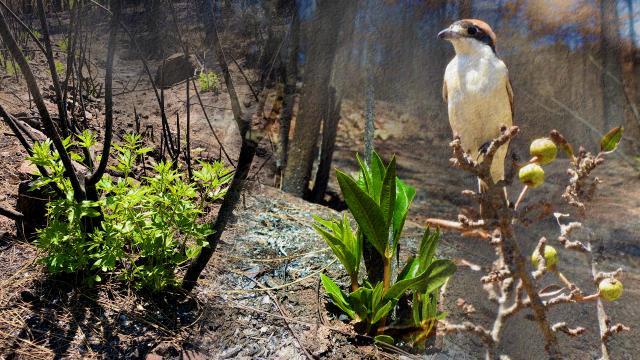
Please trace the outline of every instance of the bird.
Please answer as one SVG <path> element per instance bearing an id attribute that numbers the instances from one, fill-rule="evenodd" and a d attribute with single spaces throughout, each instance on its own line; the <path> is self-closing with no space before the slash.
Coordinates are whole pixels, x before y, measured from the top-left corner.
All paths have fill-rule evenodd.
<path id="1" fill-rule="evenodd" d="M 451 42 L 456 54 L 448 64 L 445 71 L 442 94 L 447 105 L 449 122 L 454 136 L 459 136 L 463 150 L 477 160 L 487 149 L 491 141 L 500 135 L 502 126 L 512 127 L 514 113 L 513 92 L 506 65 L 496 54 L 496 37 L 492 29 L 486 22 L 476 19 L 463 19 L 454 22 L 447 28 L 438 33 L 438 38 Z M 491 168 L 491 176 L 494 183 L 504 179 L 505 170 L 504 166 L 509 144 L 499 148 L 495 154 Z M 479 180 L 479 192 L 486 192 L 487 184 Z"/>

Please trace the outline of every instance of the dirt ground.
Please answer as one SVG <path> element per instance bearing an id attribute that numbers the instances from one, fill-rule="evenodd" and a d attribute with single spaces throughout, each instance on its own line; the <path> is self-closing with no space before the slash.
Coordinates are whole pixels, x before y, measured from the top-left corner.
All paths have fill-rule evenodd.
<path id="1" fill-rule="evenodd" d="M 0 216 L 0 357 L 10 359 L 81 358 L 184 359 L 268 358 L 293 359 L 312 357 L 329 358 L 409 358 L 417 356 L 400 349 L 374 347 L 370 339 L 354 335 L 353 330 L 330 305 L 319 284 L 318 273 L 324 270 L 344 284 L 348 283 L 330 251 L 310 227 L 311 214 L 329 215 L 335 211 L 296 199 L 273 188 L 275 169 L 273 148 L 267 140 L 261 146 L 243 203 L 236 213 L 236 222 L 224 233 L 223 242 L 190 297 L 170 293 L 160 299 L 107 282 L 94 288 L 78 288 L 46 275 L 36 260 L 37 253 L 33 245 L 16 239 L 14 223 Z M 458 207 L 470 205 L 459 198 L 460 190 L 474 187 L 475 180 L 448 166 L 448 135 L 430 130 L 427 119 L 404 113 L 400 107 L 381 102 L 376 104 L 377 128 L 376 148 L 386 159 L 396 153 L 399 163 L 399 175 L 419 191 L 402 241 L 403 257 L 414 251 L 426 217 L 456 218 Z M 597 173 L 604 181 L 590 207 L 592 217 L 585 221 L 581 239 L 590 239 L 599 250 L 599 268 L 606 271 L 624 268 L 625 293 L 621 300 L 606 307 L 613 321 L 624 321 L 633 330 L 612 339 L 613 359 L 633 359 L 640 347 L 636 341 L 640 314 L 636 305 L 640 299 L 640 180 L 637 172 L 614 156 Z M 487 300 L 479 280 L 493 260 L 492 248 L 475 240 L 445 233 L 439 255 L 478 265 L 483 271 L 461 265 L 448 288 L 444 306 L 453 322 L 468 320 L 488 325 L 496 306 Z M 126 51 L 118 52 L 115 65 L 120 92 L 115 98 L 116 127 L 120 135 L 134 126 L 133 106 L 143 119 L 142 128 L 152 125 L 158 138 L 160 121 L 155 97 L 143 75 L 141 64 Z M 557 307 L 551 315 L 554 320 L 586 327 L 588 332 L 580 338 L 559 337 L 569 359 L 596 359 L 599 349 L 592 345 L 598 336 L 593 304 Z M 25 153 L 4 123 L 0 127 L 0 205 L 14 207 L 20 175 Z M 362 110 L 359 104 L 346 100 L 343 105 L 334 166 L 352 171 L 356 169 L 353 153 L 362 149 Z M 526 310 L 505 329 L 501 351 L 517 359 L 542 359 L 542 346 L 536 325 Z M 231 158 L 236 159 L 239 143 L 226 92 L 202 94 L 212 126 Z M 438 351 L 419 355 L 424 358 L 445 359 L 481 359 L 481 342 L 466 335 L 447 336 Z M 213 138 L 201 108 L 197 104 L 192 109 L 194 148 L 201 148 L 198 158 L 220 158 L 220 147 Z M 566 159 L 549 167 L 546 185 L 532 192 L 531 201 L 547 199 L 561 210 L 560 198 L 565 180 Z M 0 82 L 0 102 L 12 113 L 31 111 L 24 84 L 6 76 Z M 580 256 L 562 251 L 560 269 L 571 279 L 590 290 L 589 268 Z M 538 224 L 521 230 L 520 245 L 528 254 L 542 235 L 554 240 L 559 230 L 552 218 Z M 184 117 L 184 83 L 165 91 L 169 118 Z M 99 131 L 102 117 L 99 101 L 92 105 L 92 126 Z M 46 83 L 47 72 L 41 59 L 35 59 L 35 68 L 42 85 Z M 242 95 L 249 93 L 242 77 L 234 70 L 233 77 Z M 456 305 L 461 298 L 476 309 L 472 314 Z M 335 192 L 337 187 L 334 178 L 329 187 Z"/>

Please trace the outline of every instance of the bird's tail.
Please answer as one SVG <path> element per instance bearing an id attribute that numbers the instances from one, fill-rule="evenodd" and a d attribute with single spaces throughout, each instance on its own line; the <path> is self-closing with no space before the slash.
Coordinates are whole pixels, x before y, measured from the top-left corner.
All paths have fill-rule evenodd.
<path id="1" fill-rule="evenodd" d="M 479 193 L 483 193 L 487 192 L 488 188 L 488 185 L 484 181 L 479 178 L 478 179 L 478 191 Z"/>

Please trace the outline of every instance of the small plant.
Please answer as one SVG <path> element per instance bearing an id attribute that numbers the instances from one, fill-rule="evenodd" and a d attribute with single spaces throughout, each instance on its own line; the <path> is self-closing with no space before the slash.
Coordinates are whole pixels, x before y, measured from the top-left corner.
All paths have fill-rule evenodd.
<path id="1" fill-rule="evenodd" d="M 75 201 L 70 181 L 64 175 L 65 171 L 57 152 L 52 150 L 51 141 L 36 143 L 31 162 L 47 169 L 49 177 L 39 176 L 33 184 L 38 189 L 55 182 L 63 191 L 66 197 L 50 202 L 47 215 L 48 226 L 39 232 L 36 244 L 45 254 L 41 260 L 51 273 L 67 273 L 84 272 L 89 282 L 101 281 L 101 275 L 114 274 L 138 287 L 142 287 L 157 291 L 176 285 L 175 271 L 182 264 L 198 255 L 202 247 L 208 245 L 204 238 L 212 232 L 210 224 L 199 224 L 198 219 L 202 213 L 205 200 L 216 200 L 224 195 L 226 184 L 231 180 L 227 175 L 230 171 L 220 163 L 208 164 L 202 162 L 202 169 L 194 172 L 194 176 L 201 180 L 198 184 L 186 182 L 183 175 L 171 163 L 161 162 L 153 167 L 153 175 L 138 180 L 133 177 L 135 166 L 142 154 L 149 152 L 152 148 L 140 148 L 140 135 L 127 134 L 123 145 L 113 144 L 117 160 L 113 169 L 123 175 L 119 179 L 106 175 L 97 183 L 98 201 Z M 84 132 L 77 140 L 65 139 L 64 145 L 76 161 L 84 161 L 82 154 L 71 150 L 81 148 L 89 148 L 96 144 L 95 134 Z M 199 196 L 203 201 L 196 201 Z"/>
<path id="2" fill-rule="evenodd" d="M 18 72 L 19 74 L 19 67 L 10 59 L 7 60 L 0 52 L 0 64 L 3 64 L 5 72 L 10 76 L 15 76 Z"/>
<path id="3" fill-rule="evenodd" d="M 200 90 L 203 92 L 207 92 L 211 91 L 216 92 L 219 90 L 220 85 L 220 81 L 219 76 L 216 72 L 212 71 L 204 71 L 199 74 L 198 78 L 198 82 L 200 86 Z"/>
<path id="4" fill-rule="evenodd" d="M 349 275 L 352 290 L 347 294 L 328 276 L 321 274 L 322 283 L 334 304 L 360 325 L 365 333 L 378 335 L 376 341 L 393 342 L 393 338 L 384 333 L 387 320 L 402 299 L 411 299 L 411 319 L 399 318 L 393 319 L 396 324 L 422 329 L 421 334 L 410 339 L 415 343 L 420 342 L 433 333 L 437 321 L 446 315 L 437 310 L 439 289 L 455 271 L 455 265 L 448 259 L 435 259 L 435 252 L 440 233 L 426 230 L 416 256 L 410 258 L 394 279 L 392 275 L 393 259 L 397 257 L 398 245 L 409 208 L 415 195 L 415 190 L 397 178 L 395 156 L 386 167 L 378 155 L 374 152 L 371 167 L 360 160 L 360 177 L 357 181 L 342 171 L 337 170 L 337 179 L 349 210 L 358 226 L 355 232 L 346 213 L 339 219 L 324 219 L 316 217 L 314 227 L 328 244 Z M 359 272 L 365 243 L 369 243 L 383 260 L 383 280 L 374 282 L 370 279 L 359 280 Z"/>
<path id="5" fill-rule="evenodd" d="M 59 48 L 63 53 L 67 53 L 68 49 L 68 45 L 69 43 L 68 38 L 64 37 L 66 38 L 61 39 L 57 44 Z"/>
<path id="6" fill-rule="evenodd" d="M 56 60 L 54 64 L 55 66 L 55 70 L 58 76 L 61 77 L 65 74 L 65 65 L 61 62 L 57 60 Z"/>

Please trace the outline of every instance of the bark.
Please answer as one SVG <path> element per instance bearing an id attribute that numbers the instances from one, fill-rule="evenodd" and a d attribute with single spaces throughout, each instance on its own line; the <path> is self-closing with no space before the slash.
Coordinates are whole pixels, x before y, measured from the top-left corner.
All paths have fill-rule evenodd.
<path id="1" fill-rule="evenodd" d="M 278 151 L 277 164 L 279 175 L 282 176 L 282 172 L 286 166 L 287 160 L 287 155 L 289 144 L 289 136 L 295 101 L 295 97 L 297 90 L 298 68 L 298 60 L 300 40 L 300 20 L 298 14 L 298 10 L 294 3 L 293 16 L 290 33 L 288 58 L 286 66 L 281 67 L 284 73 L 282 75 L 285 83 L 283 105 L 283 112 L 280 118 L 279 136 L 280 142 Z"/>
<path id="2" fill-rule="evenodd" d="M 23 214 L 13 209 L 7 208 L 0 206 L 0 215 L 6 217 L 15 221 L 22 221 L 22 220 L 24 216 Z"/>
<path id="3" fill-rule="evenodd" d="M 620 53 L 621 49 L 620 45 L 619 22 L 616 1 L 600 0 L 601 22 L 601 56 L 602 66 L 601 81 L 603 92 L 603 126 L 602 130 L 606 132 L 611 128 L 624 124 L 624 95 L 622 85 L 618 82 L 622 77 L 622 69 L 620 61 Z"/>
<path id="4" fill-rule="evenodd" d="M 328 102 L 328 113 L 324 119 L 322 131 L 322 139 L 320 155 L 320 159 L 311 196 L 311 201 L 318 203 L 323 203 L 324 198 L 331 172 L 331 166 L 335 145 L 338 125 L 340 118 L 341 100 L 337 97 L 335 88 L 330 88 L 330 94 Z"/>
<path id="5" fill-rule="evenodd" d="M 97 168 L 94 173 L 89 176 L 86 181 L 88 189 L 92 190 L 93 200 L 97 200 L 97 194 L 95 194 L 95 185 L 103 176 L 107 166 L 111 147 L 113 131 L 113 98 L 112 94 L 113 72 L 113 64 L 115 55 L 116 39 L 120 15 L 121 4 L 119 0 L 112 0 L 111 5 L 113 13 L 111 20 L 106 62 L 105 69 L 105 125 L 102 155 Z"/>
<path id="6" fill-rule="evenodd" d="M 45 52 L 52 80 L 53 86 L 56 96 L 57 105 L 58 109 L 59 123 L 63 136 L 68 136 L 68 125 L 66 113 L 66 105 L 63 98 L 54 58 L 48 27 L 44 6 L 43 0 L 38 0 L 37 2 L 38 14 L 41 26 L 43 40 L 46 51 Z"/>
<path id="7" fill-rule="evenodd" d="M 297 118 L 294 132 L 288 153 L 287 165 L 285 169 L 282 187 L 283 190 L 301 198 L 307 192 L 313 164 L 316 146 L 319 137 L 320 127 L 326 114 L 327 102 L 326 102 L 334 59 L 337 48 L 337 39 L 344 12 L 345 2 L 329 1 L 319 1 L 317 13 L 315 18 L 310 25 L 310 31 L 309 35 L 310 43 L 306 53 L 307 62 L 305 66 L 305 76 L 300 103 L 300 107 Z"/>
<path id="8" fill-rule="evenodd" d="M 187 291 L 191 291 L 195 286 L 200 275 L 208 263 L 216 249 L 222 235 L 228 224 L 232 218 L 233 211 L 239 201 L 244 181 L 247 177 L 256 152 L 257 143 L 252 141 L 243 139 L 237 168 L 219 211 L 213 227 L 213 234 L 207 237 L 208 246 L 203 248 L 199 256 L 189 267 L 183 279 L 182 288 Z"/>

